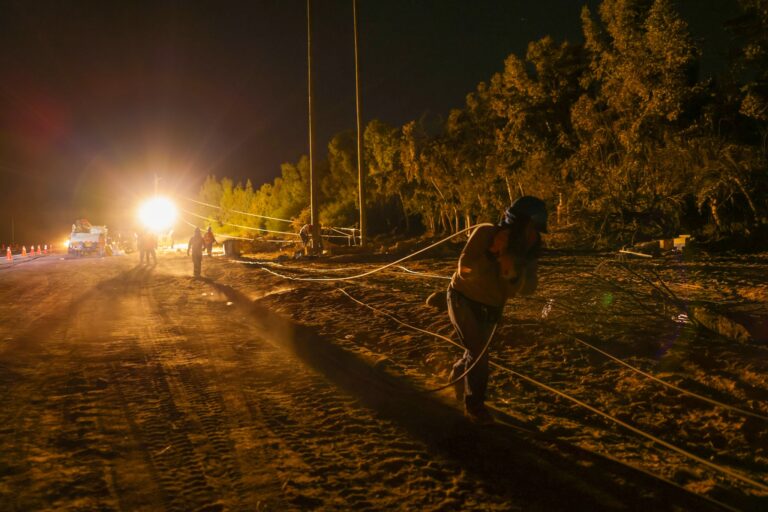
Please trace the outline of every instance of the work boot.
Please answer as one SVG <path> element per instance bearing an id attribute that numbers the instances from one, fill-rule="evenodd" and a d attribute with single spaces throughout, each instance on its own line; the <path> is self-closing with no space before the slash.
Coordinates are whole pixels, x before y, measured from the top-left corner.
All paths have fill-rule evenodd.
<path id="1" fill-rule="evenodd" d="M 493 417 L 486 407 L 482 404 L 481 405 L 465 406 L 465 417 L 471 422 L 478 425 L 487 425 L 495 423 L 495 421 Z"/>

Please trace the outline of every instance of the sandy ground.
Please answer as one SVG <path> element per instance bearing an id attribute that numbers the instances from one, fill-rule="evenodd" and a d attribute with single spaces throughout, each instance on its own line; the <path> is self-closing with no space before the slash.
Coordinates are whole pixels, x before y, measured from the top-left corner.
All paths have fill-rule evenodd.
<path id="1" fill-rule="evenodd" d="M 177 255 L 161 255 L 158 267 L 140 267 L 132 257 L 67 259 L 51 256 L 0 269 L 0 503 L 1 510 L 715 510 L 727 507 L 764 511 L 768 505 L 768 485 L 768 421 L 704 402 L 653 382 L 574 340 L 580 339 L 674 385 L 761 416 L 768 416 L 768 346 L 759 339 L 739 343 L 698 329 L 685 320 L 676 301 L 717 304 L 759 323 L 766 314 L 766 257 L 632 264 L 633 273 L 599 258 L 552 253 L 543 261 L 541 289 L 536 298 L 512 301 L 491 353 L 496 363 L 490 393 L 499 423 L 484 428 L 468 424 L 448 392 L 422 392 L 444 384 L 450 364 L 461 352 L 443 340 L 397 322 L 451 337 L 447 315 L 424 304 L 427 294 L 443 289 L 456 259 L 450 256 L 405 263 L 414 274 L 395 268 L 351 281 L 303 281 L 298 279 L 351 275 L 375 268 L 379 263 L 236 262 L 215 258 L 204 261 L 204 280 L 191 279 L 191 261 Z M 652 442 L 518 377 L 519 373 L 532 377 L 732 473 L 726 474 Z M 348 296 L 381 310 L 376 314 Z M 659 288 L 656 271 L 670 289 Z"/>

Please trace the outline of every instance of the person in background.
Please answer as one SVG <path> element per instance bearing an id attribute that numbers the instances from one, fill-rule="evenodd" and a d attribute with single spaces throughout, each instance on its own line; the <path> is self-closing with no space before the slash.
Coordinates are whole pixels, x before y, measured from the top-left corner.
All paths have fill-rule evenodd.
<path id="1" fill-rule="evenodd" d="M 145 239 L 147 235 L 146 229 L 136 234 L 136 245 L 139 252 L 140 258 L 140 265 L 143 265 L 147 256 L 145 246 L 146 244 Z"/>
<path id="2" fill-rule="evenodd" d="M 305 255 L 307 253 L 311 237 L 312 228 L 312 224 L 306 224 L 302 226 L 299 232 L 299 236 L 302 243 Z"/>
<path id="3" fill-rule="evenodd" d="M 153 265 L 157 265 L 157 260 L 156 251 L 158 243 L 157 235 L 151 231 L 147 231 L 144 238 L 145 244 L 145 249 L 147 257 L 147 264 L 149 264 L 150 257 L 151 257 Z"/>
<path id="4" fill-rule="evenodd" d="M 209 226 L 203 238 L 205 248 L 209 257 L 212 256 L 212 249 L 213 245 L 217 242 L 212 232 L 212 228 Z"/>
<path id="5" fill-rule="evenodd" d="M 478 227 L 473 231 L 460 255 L 457 270 L 453 275 L 447 293 L 447 303 L 450 320 L 466 350 L 461 359 L 454 363 L 450 376 L 458 399 L 463 399 L 465 414 L 470 421 L 481 424 L 492 423 L 493 419 L 484 404 L 488 380 L 488 347 L 502 316 L 503 308 L 508 298 L 518 295 L 530 295 L 537 289 L 537 263 L 541 249 L 541 233 L 547 233 L 547 212 L 544 202 L 534 196 L 524 196 L 515 201 L 505 212 L 503 220 L 497 225 L 486 224 Z"/>
<path id="6" fill-rule="evenodd" d="M 201 273 L 202 258 L 203 256 L 204 240 L 199 228 L 195 228 L 194 234 L 188 243 L 187 254 L 189 256 L 191 251 L 193 263 L 193 273 L 194 277 L 200 277 Z"/>

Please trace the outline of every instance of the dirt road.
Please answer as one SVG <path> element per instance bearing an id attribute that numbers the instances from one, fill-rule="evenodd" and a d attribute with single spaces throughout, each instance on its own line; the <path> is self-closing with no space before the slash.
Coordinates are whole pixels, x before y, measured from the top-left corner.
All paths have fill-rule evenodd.
<path id="1" fill-rule="evenodd" d="M 192 280 L 188 260 L 175 256 L 161 257 L 158 267 L 140 267 L 129 257 L 72 260 L 51 256 L 0 271 L 0 511 L 71 510 L 562 510 L 718 508 L 651 477 L 533 437 L 514 424 L 477 428 L 466 423 L 457 408 L 439 397 L 420 394 L 381 367 L 339 349 L 310 328 L 299 326 L 265 308 L 257 298 L 272 290 L 245 289 L 226 279 Z"/>

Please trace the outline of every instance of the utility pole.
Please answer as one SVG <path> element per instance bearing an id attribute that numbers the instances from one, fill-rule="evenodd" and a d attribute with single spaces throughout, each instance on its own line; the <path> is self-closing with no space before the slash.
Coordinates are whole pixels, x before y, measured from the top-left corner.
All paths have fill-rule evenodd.
<path id="1" fill-rule="evenodd" d="M 312 226 L 311 238 L 312 240 L 312 252 L 317 253 L 320 246 L 320 229 L 318 212 L 317 191 L 317 179 L 314 170 L 313 110 L 312 105 L 312 88 L 311 59 L 312 55 L 311 48 L 311 0 L 307 0 L 307 49 L 308 79 L 308 113 L 309 125 L 308 129 L 309 137 L 309 160 L 310 182 L 310 222 Z"/>
<path id="2" fill-rule="evenodd" d="M 366 233 L 365 194 L 365 177 L 363 171 L 363 154 L 361 112 L 360 83 L 359 76 L 358 26 L 357 0 L 353 0 L 354 41 L 355 72 L 356 112 L 357 138 L 357 155 L 359 190 L 359 217 L 360 243 L 361 247 L 365 245 Z"/>

